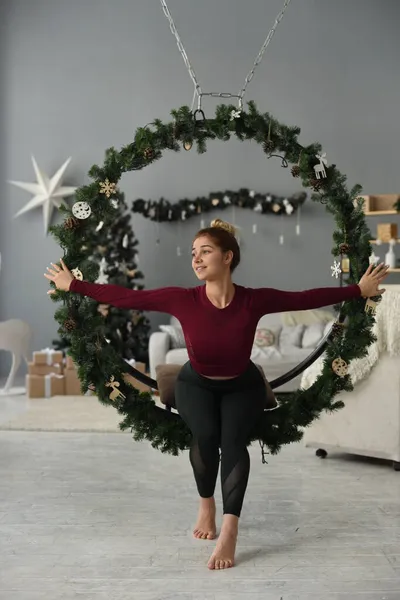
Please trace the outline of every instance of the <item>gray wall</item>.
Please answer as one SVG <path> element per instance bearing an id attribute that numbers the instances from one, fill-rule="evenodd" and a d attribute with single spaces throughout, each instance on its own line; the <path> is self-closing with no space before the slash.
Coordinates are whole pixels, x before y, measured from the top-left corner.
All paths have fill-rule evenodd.
<path id="1" fill-rule="evenodd" d="M 192 102 L 192 85 L 158 0 L 67 0 L 1 0 L 1 14 L 0 227 L 0 248 L 4 263 L 0 278 L 0 318 L 21 317 L 35 326 L 34 348 L 47 346 L 56 334 L 53 306 L 46 295 L 47 283 L 42 275 L 47 264 L 61 255 L 55 241 L 43 235 L 41 211 L 37 210 L 13 220 L 13 216 L 29 199 L 30 195 L 6 183 L 8 179 L 35 181 L 30 156 L 33 152 L 43 170 L 52 175 L 68 156 L 74 157 L 64 184 L 80 186 L 88 181 L 87 172 L 92 164 L 102 162 L 104 150 L 112 145 L 118 148 L 131 141 L 135 129 L 157 117 L 168 120 L 170 109 Z M 361 181 L 367 193 L 399 192 L 398 160 L 400 82 L 398 75 L 398 27 L 400 7 L 396 0 L 293 0 L 248 90 L 247 99 L 255 99 L 261 110 L 270 111 L 285 123 L 301 126 L 303 142 L 321 141 L 329 159 L 348 175 L 349 184 Z M 282 0 L 261 1 L 204 0 L 200 2 L 168 0 L 186 49 L 204 90 L 237 92 L 282 4 Z M 303 210 L 302 237 L 294 237 L 295 218 L 264 217 L 237 209 L 236 218 L 243 234 L 243 263 L 237 273 L 236 282 L 252 286 L 267 285 L 291 289 L 334 284 L 330 276 L 332 220 L 322 207 L 308 203 Z M 275 162 L 267 161 L 257 145 L 214 142 L 203 157 L 194 152 L 166 155 L 161 162 L 142 172 L 127 174 L 121 182 L 128 198 L 142 197 L 157 199 L 162 195 L 173 201 L 222 189 L 246 187 L 285 195 L 298 190 L 299 183 Z M 189 247 L 199 220 L 159 227 L 139 216 L 132 217 L 140 246 L 140 265 L 145 274 L 147 287 L 197 284 L 190 270 Z M 286 245 L 278 246 L 280 220 L 286 237 Z M 212 115 L 216 101 L 205 100 L 205 112 Z M 181 258 L 176 257 L 177 238 L 185 252 Z M 252 223 L 257 222 L 259 234 L 252 235 Z M 153 314 L 154 326 L 165 317 Z M 10 362 L 3 356 L 3 374 Z M 229 210 L 223 216 L 233 219 Z M 154 243 L 159 234 L 161 245 Z"/>

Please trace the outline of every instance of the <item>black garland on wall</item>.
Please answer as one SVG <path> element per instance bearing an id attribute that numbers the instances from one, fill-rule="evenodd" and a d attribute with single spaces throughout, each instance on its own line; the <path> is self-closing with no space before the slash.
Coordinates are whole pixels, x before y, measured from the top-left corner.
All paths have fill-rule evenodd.
<path id="1" fill-rule="evenodd" d="M 193 199 L 185 198 L 173 203 L 163 198 L 157 201 L 140 199 L 133 201 L 132 212 L 141 214 L 146 218 L 159 222 L 185 221 L 189 218 L 214 210 L 224 210 L 232 206 L 250 209 L 261 214 L 284 215 L 290 216 L 307 200 L 307 192 L 302 192 L 286 197 L 278 196 L 271 194 L 261 194 L 244 188 L 238 191 L 211 192 L 208 197 L 197 197 Z"/>

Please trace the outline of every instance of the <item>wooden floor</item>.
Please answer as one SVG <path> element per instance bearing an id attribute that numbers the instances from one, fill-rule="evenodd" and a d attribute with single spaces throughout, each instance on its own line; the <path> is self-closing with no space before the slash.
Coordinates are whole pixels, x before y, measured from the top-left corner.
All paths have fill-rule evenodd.
<path id="1" fill-rule="evenodd" d="M 252 471 L 242 516 L 236 567 L 226 571 L 209 571 L 205 564 L 216 542 L 193 540 L 190 532 L 197 510 L 197 498 L 187 454 L 176 458 L 153 450 L 147 442 L 135 443 L 129 434 L 25 432 L 0 431 L 0 599 L 8 600 L 216 600 L 400 600 L 400 475 L 384 462 L 340 456 L 321 460 L 300 444 L 289 446 L 262 466 L 258 444 L 251 447 Z M 220 517 L 220 493 L 218 485 L 217 495 Z"/>

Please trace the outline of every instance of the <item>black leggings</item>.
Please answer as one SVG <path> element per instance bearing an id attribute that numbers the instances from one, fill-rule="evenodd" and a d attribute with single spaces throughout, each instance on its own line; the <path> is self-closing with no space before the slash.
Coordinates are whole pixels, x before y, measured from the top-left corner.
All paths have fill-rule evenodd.
<path id="1" fill-rule="evenodd" d="M 193 469 L 198 491 L 201 497 L 208 498 L 214 495 L 219 465 L 219 448 L 221 448 L 221 483 L 224 514 L 240 515 L 250 472 L 250 459 L 247 447 L 251 435 L 262 417 L 266 401 L 266 388 L 261 374 L 256 366 L 251 361 L 245 372 L 235 378 L 226 380 L 212 380 L 197 373 L 188 361 L 178 375 L 175 391 L 176 408 L 191 431 L 193 437 L 190 452 L 190 459 Z"/>

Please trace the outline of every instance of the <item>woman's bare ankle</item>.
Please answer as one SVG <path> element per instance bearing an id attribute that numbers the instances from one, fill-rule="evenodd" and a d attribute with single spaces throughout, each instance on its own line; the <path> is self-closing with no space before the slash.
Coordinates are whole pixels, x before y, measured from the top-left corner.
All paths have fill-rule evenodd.
<path id="1" fill-rule="evenodd" d="M 239 519 L 236 515 L 225 513 L 223 516 L 221 531 L 232 532 L 237 532 L 238 530 Z"/>

